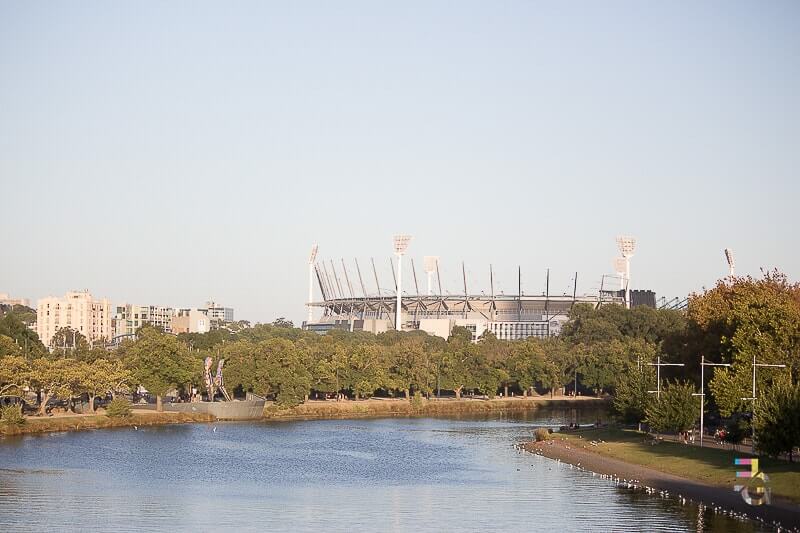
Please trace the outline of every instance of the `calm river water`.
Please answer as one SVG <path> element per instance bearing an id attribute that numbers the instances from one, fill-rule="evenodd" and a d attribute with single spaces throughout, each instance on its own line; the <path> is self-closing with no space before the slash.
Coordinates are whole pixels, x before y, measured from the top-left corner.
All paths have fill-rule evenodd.
<path id="1" fill-rule="evenodd" d="M 560 425 L 574 420 L 575 411 L 544 409 L 523 415 L 470 418 L 408 418 L 257 423 L 223 423 L 60 433 L 0 440 L 0 531 L 146 531 L 163 530 L 198 531 L 227 530 L 292 531 L 649 531 L 766 531 L 753 523 L 734 520 L 697 507 L 621 489 L 609 482 L 548 459 L 515 451 L 513 443 L 532 437 L 532 425 Z M 593 422 L 597 412 L 578 414 L 582 422 Z"/>

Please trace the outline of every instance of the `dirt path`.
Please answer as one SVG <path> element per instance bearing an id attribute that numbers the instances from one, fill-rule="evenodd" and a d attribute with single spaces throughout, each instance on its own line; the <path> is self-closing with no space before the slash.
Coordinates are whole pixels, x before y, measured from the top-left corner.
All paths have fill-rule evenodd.
<path id="1" fill-rule="evenodd" d="M 717 486 L 705 484 L 601 455 L 589 450 L 575 447 L 567 441 L 551 440 L 544 442 L 531 442 L 523 444 L 523 450 L 574 465 L 595 473 L 611 476 L 623 483 L 631 483 L 646 491 L 655 490 L 656 495 L 661 491 L 668 491 L 668 497 L 680 498 L 681 497 L 713 507 L 719 507 L 750 518 L 770 523 L 778 522 L 785 527 L 800 531 L 800 506 L 784 500 L 777 501 L 774 497 L 770 506 L 752 506 L 743 501 L 740 493 L 734 491 L 732 487 Z"/>

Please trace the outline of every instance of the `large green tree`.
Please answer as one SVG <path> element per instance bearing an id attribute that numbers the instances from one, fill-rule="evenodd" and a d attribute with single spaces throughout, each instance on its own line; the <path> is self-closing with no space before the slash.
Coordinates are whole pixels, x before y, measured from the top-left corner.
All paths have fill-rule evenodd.
<path id="1" fill-rule="evenodd" d="M 0 396 L 10 394 L 15 394 L 19 395 L 23 393 L 24 389 L 30 381 L 30 366 L 23 356 L 17 355 L 6 355 L 0 358 Z M 0 337 L 1 342 L 4 337 Z"/>
<path id="2" fill-rule="evenodd" d="M 201 361 L 190 357 L 186 346 L 175 337 L 158 331 L 153 328 L 143 328 L 140 333 L 138 339 L 126 349 L 125 358 L 125 363 L 131 374 L 133 382 L 143 387 L 156 397 L 157 412 L 163 411 L 163 397 L 170 391 L 196 378 Z"/>
<path id="3" fill-rule="evenodd" d="M 699 398 L 692 395 L 695 391 L 693 383 L 676 381 L 663 387 L 659 398 L 649 404 L 646 408 L 646 420 L 652 429 L 658 432 L 682 432 L 692 428 L 699 413 Z"/>
<path id="4" fill-rule="evenodd" d="M 81 391 L 87 393 L 89 401 L 89 412 L 95 413 L 94 401 L 97 396 L 115 392 L 126 386 L 129 382 L 131 378 L 130 371 L 122 366 L 121 362 L 104 359 L 96 359 L 90 362 L 82 361 L 77 364 L 80 387 Z"/>
<path id="5" fill-rule="evenodd" d="M 648 365 L 649 360 L 640 361 L 636 363 L 627 365 L 626 369 L 617 376 L 614 396 L 612 405 L 613 409 L 625 422 L 640 424 L 645 421 L 647 410 L 655 399 L 653 394 L 647 392 L 655 388 L 656 373 L 652 366 Z"/>
<path id="6" fill-rule="evenodd" d="M 73 381 L 74 369 L 77 365 L 76 360 L 65 358 L 52 360 L 42 357 L 32 360 L 30 367 L 30 383 L 33 388 L 40 391 L 41 397 L 39 408 L 39 415 L 45 415 L 48 403 L 53 398 L 70 399 L 72 392 L 71 385 Z"/>
<path id="7" fill-rule="evenodd" d="M 753 422 L 755 426 L 756 442 L 757 448 L 762 452 L 774 457 L 787 452 L 790 463 L 793 459 L 793 452 L 800 444 L 800 385 L 791 381 L 787 376 L 778 380 L 758 397 L 755 403 L 754 416 Z"/>

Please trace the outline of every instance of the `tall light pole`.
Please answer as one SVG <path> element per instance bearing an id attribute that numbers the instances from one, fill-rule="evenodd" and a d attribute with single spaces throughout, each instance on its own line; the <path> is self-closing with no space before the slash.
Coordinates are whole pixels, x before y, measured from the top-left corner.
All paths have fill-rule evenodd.
<path id="1" fill-rule="evenodd" d="M 649 393 L 657 393 L 657 399 L 661 400 L 660 399 L 661 386 L 660 385 L 660 368 L 663 366 L 679 366 L 683 367 L 686 364 L 678 363 L 661 363 L 659 355 L 656 363 L 648 363 L 649 366 L 657 366 L 657 390 L 653 391 L 646 391 Z"/>
<path id="2" fill-rule="evenodd" d="M 619 250 L 625 262 L 625 297 L 626 307 L 630 308 L 630 259 L 633 257 L 636 245 L 636 238 L 629 236 L 618 236 L 616 240 Z"/>
<path id="3" fill-rule="evenodd" d="M 620 291 L 624 290 L 626 285 L 626 268 L 627 262 L 624 257 L 619 257 L 614 259 L 614 269 L 616 273 L 620 280 Z"/>
<path id="4" fill-rule="evenodd" d="M 427 294 L 428 296 L 432 295 L 432 281 L 433 275 L 437 270 L 439 260 L 439 256 L 424 256 L 424 270 L 427 275 Z"/>
<path id="5" fill-rule="evenodd" d="M 398 258 L 397 288 L 396 315 L 396 331 L 401 331 L 402 299 L 402 286 L 401 282 L 402 274 L 402 257 L 409 245 L 412 236 L 403 234 L 398 234 L 393 237 L 394 251 Z"/>
<path id="6" fill-rule="evenodd" d="M 758 367 L 786 368 L 786 364 L 758 364 L 756 361 L 756 354 L 753 355 L 752 370 L 752 396 L 749 398 L 742 398 L 742 400 L 751 400 L 753 405 L 751 413 L 751 450 L 754 455 L 755 453 L 755 433 L 754 414 L 756 397 L 756 371 Z"/>
<path id="7" fill-rule="evenodd" d="M 730 364 L 718 363 L 706 363 L 703 355 L 701 358 L 701 394 L 693 394 L 693 396 L 701 396 L 700 413 L 700 447 L 703 447 L 704 425 L 704 368 L 707 366 L 717 366 L 730 367 Z"/>
<path id="8" fill-rule="evenodd" d="M 724 248 L 724 252 L 729 268 L 729 277 L 735 277 L 735 262 L 733 252 L 731 248 Z"/>
<path id="9" fill-rule="evenodd" d="M 308 279 L 309 283 L 308 288 L 308 318 L 307 323 L 311 323 L 313 319 L 313 311 L 311 304 L 313 301 L 313 266 L 315 262 L 318 251 L 318 245 L 313 243 L 311 250 L 308 262 Z"/>

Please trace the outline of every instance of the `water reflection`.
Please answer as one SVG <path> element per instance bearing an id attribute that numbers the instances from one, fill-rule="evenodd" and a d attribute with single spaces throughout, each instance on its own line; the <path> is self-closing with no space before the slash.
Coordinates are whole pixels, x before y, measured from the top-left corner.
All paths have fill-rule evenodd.
<path id="1" fill-rule="evenodd" d="M 0 443 L 0 530 L 193 530 L 225 529 L 295 531 L 500 530 L 538 529 L 564 531 L 763 531 L 754 522 L 739 522 L 691 504 L 684 505 L 616 487 L 613 483 L 545 458 L 517 452 L 511 444 L 531 437 L 533 425 L 587 424 L 604 415 L 594 410 L 549 409 L 536 412 L 474 417 L 343 420 L 271 423 L 223 423 L 74 433 L 9 439 Z"/>

